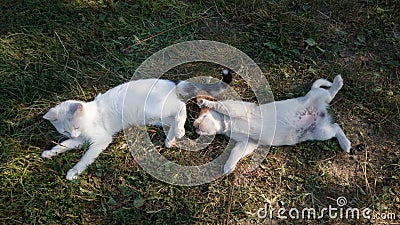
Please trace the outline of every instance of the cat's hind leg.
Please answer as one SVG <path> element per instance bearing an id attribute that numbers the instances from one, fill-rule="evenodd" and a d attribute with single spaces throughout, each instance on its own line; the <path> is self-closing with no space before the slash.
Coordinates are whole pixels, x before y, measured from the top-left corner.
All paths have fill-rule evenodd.
<path id="1" fill-rule="evenodd" d="M 56 156 L 61 153 L 74 149 L 82 147 L 83 143 L 83 140 L 79 138 L 75 138 L 77 139 L 70 139 L 66 140 L 55 146 L 50 150 L 43 151 L 41 155 L 42 158 L 50 158 Z"/>
<path id="2" fill-rule="evenodd" d="M 179 130 L 179 128 L 177 128 L 178 123 L 177 122 L 178 115 L 174 116 L 171 116 L 163 118 L 162 122 L 163 126 L 164 129 L 168 129 L 166 133 L 166 137 L 164 141 L 165 146 L 166 148 L 170 148 L 176 145 L 176 135 Z"/>
<path id="3" fill-rule="evenodd" d="M 168 129 L 168 131 L 166 137 L 164 141 L 165 145 L 166 148 L 170 148 L 176 145 L 176 133 L 178 129 L 176 126 L 177 125 L 176 121 L 176 117 L 167 117 L 169 118 L 165 118 L 163 122 L 165 124 L 168 126 L 170 126 Z"/>
<path id="4" fill-rule="evenodd" d="M 168 131 L 167 136 L 164 142 L 166 148 L 170 148 L 176 145 L 175 128 L 175 127 L 171 126 L 173 127 L 170 127 Z"/>
<path id="5" fill-rule="evenodd" d="M 174 136 L 179 139 L 180 138 L 182 138 L 185 134 L 185 127 L 184 127 L 186 120 L 187 116 L 186 105 L 184 104 L 182 104 L 181 108 L 178 113 L 175 117 L 174 125 L 175 129 L 175 134 Z"/>
<path id="6" fill-rule="evenodd" d="M 186 105 L 187 104 L 183 103 L 178 107 L 180 107 L 179 111 L 175 114 L 177 115 L 170 116 L 163 118 L 162 123 L 163 124 L 170 126 L 168 132 L 167 131 L 167 136 L 164 142 L 166 148 L 170 148 L 176 145 L 176 139 L 182 138 L 185 134 L 185 124 L 187 116 Z"/>

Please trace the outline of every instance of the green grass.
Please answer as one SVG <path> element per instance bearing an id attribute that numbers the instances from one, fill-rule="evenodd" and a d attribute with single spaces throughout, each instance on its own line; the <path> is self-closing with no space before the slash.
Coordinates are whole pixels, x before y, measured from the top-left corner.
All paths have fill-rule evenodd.
<path id="1" fill-rule="evenodd" d="M 400 222 L 400 109 L 400 3 L 396 1 L 288 1 L 244 1 L 153 1 L 71 0 L 65 1 L 3 0 L 0 7 L 0 223 L 5 224 L 242 224 L 270 222 L 257 218 L 257 210 L 269 202 L 273 207 L 300 208 L 336 206 L 336 197 L 345 196 L 349 206 L 361 208 L 369 207 L 376 212 L 395 212 L 398 220 L 357 220 L 347 221 L 343 219 L 297 220 L 273 220 L 274 224 L 376 224 L 380 222 Z M 136 69 L 147 57 L 167 46 L 184 41 L 199 39 L 219 41 L 236 47 L 250 56 L 263 70 L 277 100 L 299 96 L 306 93 L 312 81 L 321 77 L 332 79 L 337 74 L 342 74 L 345 85 L 332 104 L 331 112 L 356 148 L 354 156 L 342 152 L 336 140 L 303 143 L 298 145 L 272 148 L 260 167 L 253 171 L 246 169 L 250 159 L 243 160 L 233 174 L 210 183 L 193 187 L 173 186 L 154 179 L 137 165 L 126 147 L 121 133 L 77 181 L 65 181 L 66 172 L 81 158 L 84 150 L 72 151 L 52 159 L 41 159 L 39 153 L 63 139 L 42 116 L 48 109 L 67 99 L 91 100 L 99 93 L 130 79 Z M 152 140 L 163 155 L 183 164 L 203 162 L 214 158 L 222 152 L 227 142 L 226 138 L 218 137 L 211 146 L 199 153 L 193 154 L 179 149 L 165 150 L 161 145 L 163 137 L 161 130 L 154 128 L 156 133 Z M 182 79 L 192 75 L 216 73 L 218 66 L 201 64 L 183 66 L 166 74 L 165 78 Z M 232 86 L 245 100 L 254 101 L 254 97 L 243 80 L 236 76 Z M 190 105 L 189 124 L 196 115 L 196 108 Z M 196 137 L 189 125 L 187 134 L 191 137 Z"/>

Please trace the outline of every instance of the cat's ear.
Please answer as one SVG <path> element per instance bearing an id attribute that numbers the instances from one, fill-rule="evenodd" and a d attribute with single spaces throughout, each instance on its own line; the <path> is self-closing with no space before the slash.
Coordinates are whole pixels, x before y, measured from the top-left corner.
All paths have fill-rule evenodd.
<path id="1" fill-rule="evenodd" d="M 52 108 L 42 117 L 45 119 L 51 121 L 53 121 L 57 120 L 57 113 L 55 109 L 53 108 Z"/>
<path id="2" fill-rule="evenodd" d="M 75 116 L 80 114 L 83 110 L 83 105 L 80 103 L 74 103 L 71 105 L 70 106 L 69 110 L 71 114 Z"/>

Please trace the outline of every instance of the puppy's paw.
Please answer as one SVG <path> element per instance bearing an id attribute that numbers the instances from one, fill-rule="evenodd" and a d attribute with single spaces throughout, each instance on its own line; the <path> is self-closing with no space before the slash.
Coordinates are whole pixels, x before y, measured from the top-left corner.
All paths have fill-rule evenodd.
<path id="1" fill-rule="evenodd" d="M 340 87 L 344 86 L 343 85 L 343 80 L 341 76 L 342 75 L 337 75 L 334 79 L 333 83 L 339 86 Z"/>
<path id="2" fill-rule="evenodd" d="M 41 153 L 41 157 L 44 158 L 50 158 L 55 156 L 58 154 L 54 151 L 50 150 L 45 150 L 47 151 L 44 151 Z"/>
<path id="3" fill-rule="evenodd" d="M 347 139 L 344 140 L 340 142 L 341 147 L 345 152 L 350 153 L 351 149 L 351 142 Z"/>
<path id="4" fill-rule="evenodd" d="M 74 180 L 78 179 L 79 173 L 80 172 L 76 169 L 73 168 L 71 169 L 67 172 L 66 179 L 69 180 Z"/>
<path id="5" fill-rule="evenodd" d="M 197 103 L 200 108 L 210 108 L 212 103 L 214 102 L 204 99 L 202 99 L 197 102 L 199 103 Z"/>
<path id="6" fill-rule="evenodd" d="M 344 136 L 341 136 L 337 137 L 340 147 L 346 152 L 349 153 L 351 152 L 351 143 L 346 136 L 342 135 Z"/>
<path id="7" fill-rule="evenodd" d="M 176 144 L 176 139 L 174 138 L 171 140 L 170 141 L 167 137 L 165 140 L 165 147 L 168 148 L 174 147 Z"/>
<path id="8" fill-rule="evenodd" d="M 204 101 L 206 100 L 203 99 L 201 99 L 197 101 L 197 105 L 201 108 L 205 107 L 204 106 Z"/>

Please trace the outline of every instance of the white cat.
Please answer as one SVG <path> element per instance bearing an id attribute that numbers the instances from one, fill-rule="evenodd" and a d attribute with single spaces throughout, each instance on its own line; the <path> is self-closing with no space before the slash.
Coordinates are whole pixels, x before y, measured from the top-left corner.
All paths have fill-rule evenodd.
<path id="1" fill-rule="evenodd" d="M 198 134 L 203 135 L 207 135 L 224 134 L 236 141 L 228 159 L 224 166 L 224 173 L 228 174 L 233 171 L 236 165 L 240 159 L 250 154 L 259 146 L 270 146 L 291 145 L 308 140 L 326 140 L 336 137 L 342 149 L 350 153 L 351 144 L 337 123 L 331 123 L 332 120 L 327 111 L 328 103 L 332 100 L 343 85 L 343 81 L 340 75 L 335 77 L 333 84 L 325 79 L 319 79 L 313 83 L 312 88 L 306 95 L 302 97 L 264 104 L 259 106 L 253 103 L 229 100 L 219 102 L 211 101 L 212 97 L 207 95 L 206 91 L 200 91 L 197 98 L 198 105 L 202 108 L 199 117 L 195 120 L 194 125 Z M 321 86 L 331 87 L 328 90 L 321 88 Z"/>
<path id="2" fill-rule="evenodd" d="M 113 135 L 125 127 L 132 125 L 166 125 L 170 127 L 164 144 L 168 148 L 174 145 L 177 138 L 183 137 L 185 133 L 184 126 L 186 118 L 186 107 L 184 102 L 179 99 L 177 93 L 181 96 L 195 96 L 199 90 L 206 88 L 213 95 L 217 95 L 227 88 L 227 83 L 231 83 L 232 75 L 228 70 L 223 70 L 223 80 L 215 84 L 204 84 L 181 81 L 176 82 L 168 80 L 152 79 L 145 79 L 128 82 L 113 88 L 103 94 L 99 94 L 92 102 L 86 102 L 71 100 L 66 101 L 50 109 L 43 117 L 52 123 L 58 132 L 70 138 L 55 146 L 51 150 L 43 151 L 40 157 L 47 158 L 55 156 L 71 149 L 80 148 L 86 142 L 90 144 L 89 148 L 79 162 L 71 169 L 67 172 L 66 179 L 70 180 L 77 179 L 80 174 L 87 168 L 112 141 Z"/>

